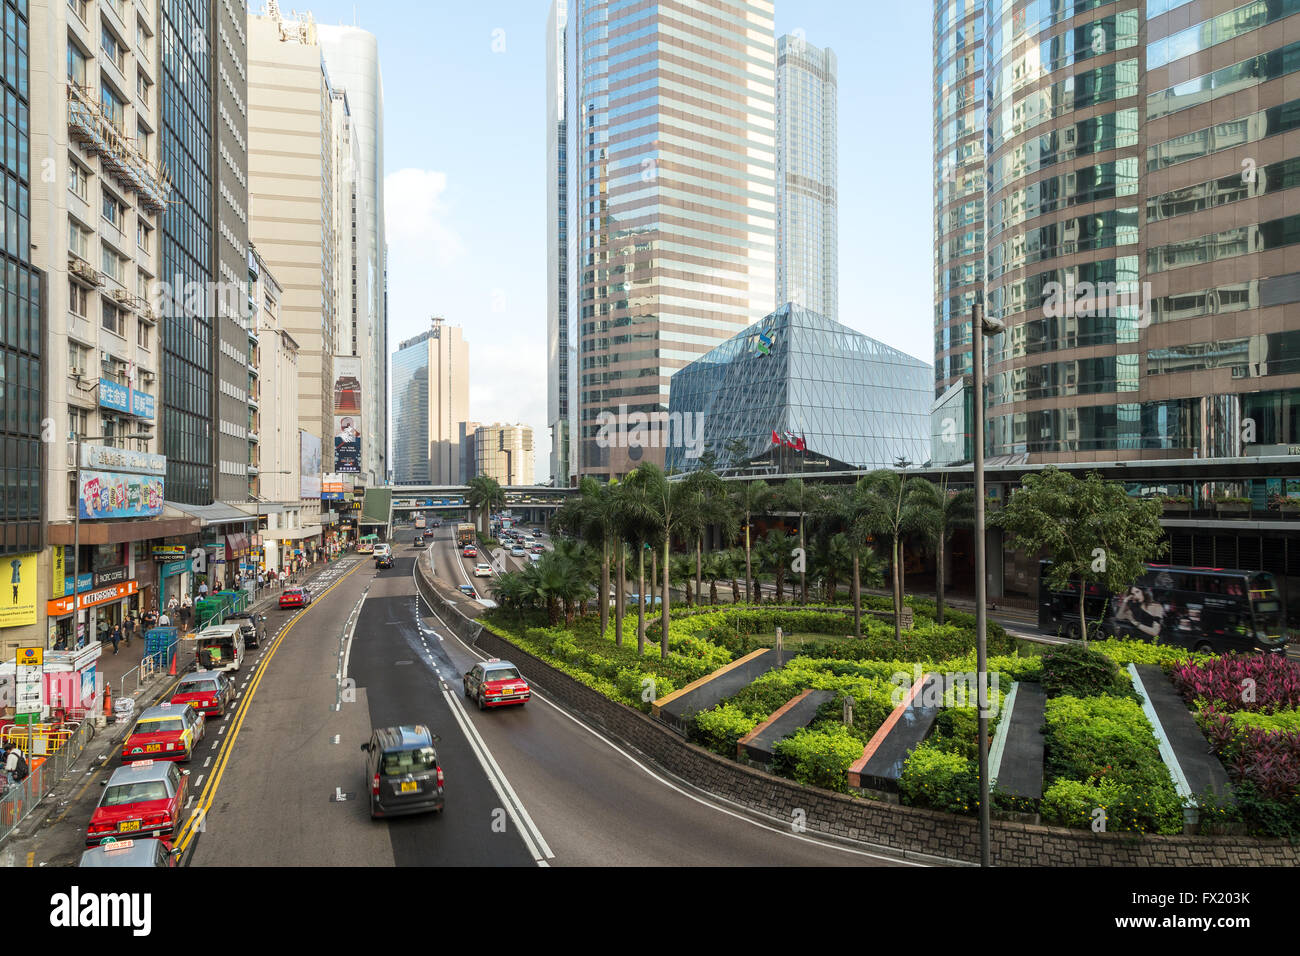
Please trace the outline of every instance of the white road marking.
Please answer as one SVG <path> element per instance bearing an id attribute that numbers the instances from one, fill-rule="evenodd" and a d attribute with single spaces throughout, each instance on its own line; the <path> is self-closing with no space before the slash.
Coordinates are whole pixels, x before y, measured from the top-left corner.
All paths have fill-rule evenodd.
<path id="1" fill-rule="evenodd" d="M 212 758 L 210 755 L 208 758 L 206 758 L 202 768 L 206 769 L 210 765 Z"/>

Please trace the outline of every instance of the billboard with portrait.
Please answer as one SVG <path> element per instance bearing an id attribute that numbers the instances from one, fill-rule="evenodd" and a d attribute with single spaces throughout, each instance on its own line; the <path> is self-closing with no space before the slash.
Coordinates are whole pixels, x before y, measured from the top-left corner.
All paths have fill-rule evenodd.
<path id="1" fill-rule="evenodd" d="M 361 362 L 358 357 L 336 355 L 334 359 L 333 417 L 334 467 L 336 472 L 344 474 L 359 474 L 361 470 L 361 441 L 362 405 Z"/>
<path id="2" fill-rule="evenodd" d="M 300 430 L 300 498 L 319 498 L 321 489 L 321 465 L 322 445 L 321 438 L 306 431 Z"/>

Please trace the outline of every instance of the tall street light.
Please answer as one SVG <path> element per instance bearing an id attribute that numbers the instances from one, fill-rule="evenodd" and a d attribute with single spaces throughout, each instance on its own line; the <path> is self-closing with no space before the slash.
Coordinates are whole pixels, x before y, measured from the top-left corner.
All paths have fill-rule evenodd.
<path id="1" fill-rule="evenodd" d="M 984 335 L 997 335 L 1005 331 L 1005 324 L 997 320 L 985 318 L 983 301 L 976 301 L 972 313 L 973 351 L 974 430 L 973 441 L 975 496 L 975 553 L 977 649 L 979 766 L 979 821 L 981 866 L 991 866 L 991 831 L 988 724 L 987 629 L 986 601 L 987 597 L 986 569 L 984 455 Z"/>

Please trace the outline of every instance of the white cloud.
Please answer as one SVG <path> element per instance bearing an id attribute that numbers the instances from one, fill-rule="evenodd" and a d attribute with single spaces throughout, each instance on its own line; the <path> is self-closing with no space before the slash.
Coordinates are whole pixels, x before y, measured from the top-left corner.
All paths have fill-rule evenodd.
<path id="1" fill-rule="evenodd" d="M 431 252 L 438 264 L 446 264 L 462 255 L 465 248 L 460 236 L 447 222 L 449 208 L 443 198 L 448 186 L 447 175 L 441 171 L 413 168 L 404 168 L 385 176 L 385 218 L 386 236 L 390 249 L 400 247 L 405 251 L 427 255 Z"/>

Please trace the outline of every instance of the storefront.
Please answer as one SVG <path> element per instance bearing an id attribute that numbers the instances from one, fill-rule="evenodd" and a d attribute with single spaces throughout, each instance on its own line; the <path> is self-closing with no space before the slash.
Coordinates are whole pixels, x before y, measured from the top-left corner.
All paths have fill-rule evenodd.
<path id="1" fill-rule="evenodd" d="M 74 598 L 71 594 L 47 601 L 47 614 L 50 621 L 54 648 L 59 649 L 72 649 L 97 641 L 107 640 L 113 626 L 120 623 L 129 607 L 131 599 L 139 592 L 137 581 L 131 580 L 83 591 Z"/>

